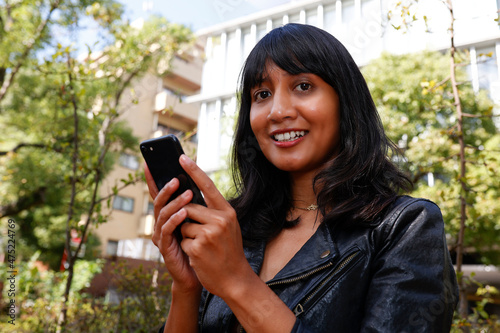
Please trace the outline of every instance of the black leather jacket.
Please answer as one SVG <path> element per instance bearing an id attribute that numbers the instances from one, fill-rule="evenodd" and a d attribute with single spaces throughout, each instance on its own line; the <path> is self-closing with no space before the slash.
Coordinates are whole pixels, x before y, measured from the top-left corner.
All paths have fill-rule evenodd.
<path id="1" fill-rule="evenodd" d="M 439 208 L 428 200 L 400 197 L 383 218 L 371 226 L 345 227 L 348 223 L 340 227 L 323 223 L 312 237 L 281 271 L 267 283 L 296 315 L 297 319 L 292 332 L 389 332 L 393 333 L 414 332 L 449 332 L 453 314 L 458 298 L 458 292 L 455 274 L 446 245 L 443 221 Z M 223 300 L 204 291 L 200 307 L 200 332 L 229 332 L 234 325 L 236 319 Z M 257 247 L 246 250 L 247 259 L 255 272 L 259 272 L 263 260 L 265 243 Z M 265 315 L 266 305 L 256 306 L 255 320 L 259 320 L 259 315 Z"/>

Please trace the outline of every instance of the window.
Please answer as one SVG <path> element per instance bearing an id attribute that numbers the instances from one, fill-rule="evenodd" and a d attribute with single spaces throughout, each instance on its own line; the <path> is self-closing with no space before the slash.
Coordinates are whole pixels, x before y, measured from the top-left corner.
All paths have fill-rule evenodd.
<path id="1" fill-rule="evenodd" d="M 139 163 L 137 157 L 135 156 L 124 153 L 120 155 L 119 161 L 120 165 L 127 168 L 134 170 L 137 170 L 139 166 Z"/>
<path id="2" fill-rule="evenodd" d="M 497 67 L 495 47 L 494 45 L 490 46 L 491 47 L 477 48 L 476 50 L 479 88 L 482 89 L 490 90 L 490 86 L 492 82 L 496 82 L 498 79 L 498 67 Z"/>
<path id="3" fill-rule="evenodd" d="M 306 22 L 307 24 L 317 26 L 318 22 L 317 9 L 312 9 L 314 10 L 308 10 L 306 13 Z"/>
<path id="4" fill-rule="evenodd" d="M 300 12 L 298 13 L 296 13 L 289 15 L 289 23 L 301 23 L 300 20 Z"/>
<path id="5" fill-rule="evenodd" d="M 183 100 L 186 96 L 183 94 L 178 90 L 172 89 L 168 87 L 163 87 L 163 89 L 168 95 L 177 97 L 178 98 L 181 100 Z"/>
<path id="6" fill-rule="evenodd" d="M 257 25 L 257 41 L 258 41 L 266 35 L 267 31 L 267 25 L 266 23 L 262 23 Z"/>
<path id="7" fill-rule="evenodd" d="M 281 17 L 279 18 L 277 18 L 272 21 L 272 25 L 273 29 L 276 28 L 283 26 L 283 18 Z"/>
<path id="8" fill-rule="evenodd" d="M 239 69 L 241 66 L 241 57 L 240 53 L 241 47 L 241 41 L 235 31 L 227 33 L 226 55 L 225 58 L 225 71 L 224 84 L 225 88 L 231 90 L 235 90 L 235 86 L 238 80 Z"/>
<path id="9" fill-rule="evenodd" d="M 240 63 L 244 62 L 244 61 L 247 57 L 251 51 L 254 45 L 254 39 L 252 35 L 251 28 L 247 28 L 242 31 L 241 56 Z"/>
<path id="10" fill-rule="evenodd" d="M 113 209 L 121 210 L 127 212 L 133 212 L 134 204 L 134 200 L 135 199 L 126 197 L 120 196 L 116 196 L 113 201 Z"/>
<path id="11" fill-rule="evenodd" d="M 191 142 L 197 144 L 198 142 L 198 134 L 196 131 L 194 134 L 189 137 L 189 142 Z"/>
<path id="12" fill-rule="evenodd" d="M 356 25 L 356 10 L 355 5 L 353 1 L 345 1 L 347 2 L 342 2 L 342 17 L 341 21 L 342 31 L 346 38 L 352 39 L 352 36 L 350 36 Z"/>
<path id="13" fill-rule="evenodd" d="M 116 256 L 118 252 L 118 241 L 112 240 L 108 240 L 106 250 L 106 254 L 109 256 Z"/>
<path id="14" fill-rule="evenodd" d="M 148 205 L 146 215 L 154 215 L 154 204 L 152 202 L 148 202 Z"/>
<path id="15" fill-rule="evenodd" d="M 160 122 L 157 126 L 157 131 L 161 131 L 162 133 L 162 135 L 172 134 L 178 137 L 179 138 L 183 137 L 185 133 L 183 132 L 185 131 L 175 129 L 166 125 L 160 124 Z"/>
<path id="16" fill-rule="evenodd" d="M 336 23 L 336 6 L 337 5 L 333 4 L 324 7 L 324 29 L 329 32 L 333 34 L 335 33 Z"/>

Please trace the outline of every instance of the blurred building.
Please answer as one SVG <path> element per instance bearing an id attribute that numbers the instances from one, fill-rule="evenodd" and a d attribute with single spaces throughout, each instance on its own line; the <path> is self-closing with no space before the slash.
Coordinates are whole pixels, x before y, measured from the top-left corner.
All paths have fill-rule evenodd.
<path id="1" fill-rule="evenodd" d="M 133 94 L 128 96 L 129 100 L 121 118 L 127 122 L 132 129 L 133 135 L 142 140 L 167 134 L 174 134 L 180 137 L 185 153 L 195 158 L 196 146 L 196 130 L 198 119 L 199 103 L 185 103 L 184 99 L 188 96 L 200 93 L 203 61 L 202 57 L 203 47 L 197 44 L 188 51 L 178 53 L 174 59 L 169 73 L 162 78 L 149 73 L 133 84 Z M 104 203 L 103 208 L 104 213 L 108 212 L 107 222 L 102 224 L 95 228 L 94 233 L 99 237 L 102 247 L 102 255 L 106 257 L 124 257 L 149 260 L 155 260 L 159 259 L 159 253 L 151 240 L 154 222 L 152 202 L 146 185 L 142 181 L 133 185 L 125 187 L 115 196 L 110 201 L 112 209 L 109 213 Z M 107 197 L 113 194 L 113 187 L 122 187 L 121 179 L 128 179 L 129 175 L 141 170 L 144 162 L 137 146 L 137 151 L 121 155 L 118 163 L 104 181 L 101 187 L 101 197 Z M 132 100 L 136 97 L 137 103 Z"/>
<path id="2" fill-rule="evenodd" d="M 446 50 L 450 44 L 448 30 L 450 23 L 450 14 L 441 1 L 427 0 L 419 0 L 417 20 L 408 32 L 402 33 L 403 28 L 397 30 L 387 22 L 387 16 L 390 10 L 394 11 L 393 18 L 398 16 L 393 7 L 396 1 L 388 0 L 304 0 L 294 1 L 244 17 L 203 29 L 196 33 L 205 44 L 206 61 L 203 67 L 203 74 L 200 94 L 186 99 L 186 102 L 195 102 L 201 104 L 198 131 L 199 138 L 198 155 L 198 164 L 207 172 L 224 169 L 230 146 L 232 133 L 233 117 L 236 111 L 236 99 L 235 95 L 239 74 L 245 59 L 255 44 L 270 30 L 287 23 L 307 23 L 324 29 L 339 39 L 347 48 L 359 66 L 363 66 L 373 59 L 378 58 L 383 50 L 395 54 L 416 52 L 424 49 L 437 50 Z M 481 88 L 488 89 L 492 98 L 500 102 L 500 86 L 498 60 L 500 53 L 500 31 L 497 20 L 500 0 L 486 0 L 476 1 L 454 0 L 455 23 L 455 42 L 458 47 L 469 51 L 471 61 L 467 68 L 476 91 Z M 427 26 L 422 16 L 426 14 Z"/>

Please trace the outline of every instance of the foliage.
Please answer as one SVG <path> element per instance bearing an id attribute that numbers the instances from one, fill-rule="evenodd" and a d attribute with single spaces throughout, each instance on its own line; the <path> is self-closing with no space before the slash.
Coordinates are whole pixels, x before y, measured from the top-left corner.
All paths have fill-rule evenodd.
<path id="1" fill-rule="evenodd" d="M 94 15 L 93 19 L 103 25 L 111 17 L 118 18 L 122 12 L 121 6 L 113 0 L 38 0 L 12 1 L 2 0 L 0 4 L 0 103 L 7 97 L 7 92 L 15 81 L 20 69 L 34 66 L 37 62 L 36 53 L 54 47 L 75 32 L 75 28 L 82 24 L 82 18 L 89 7 L 97 7 L 101 8 L 99 15 Z"/>
<path id="2" fill-rule="evenodd" d="M 135 152 L 138 141 L 120 118 L 141 97 L 130 87 L 146 74 L 163 75 L 169 70 L 171 61 L 192 39 L 191 31 L 182 25 L 173 24 L 158 16 L 132 25 L 121 19 L 122 6 L 114 0 L 90 1 L 38 0 L 40 1 L 6 2 L 0 11 L 0 42 L 4 46 L 0 55 L 0 127 L 10 136 L 0 143 L 1 173 L 0 195 L 6 199 L 0 207 L 0 217 L 13 216 L 19 227 L 20 259 L 39 249 L 43 250 L 41 259 L 50 263 L 53 269 L 57 269 L 63 249 L 67 255 L 67 275 L 58 328 L 64 330 L 71 316 L 71 285 L 76 274 L 74 264 L 81 247 L 89 238 L 90 226 L 106 222 L 107 217 L 101 214 L 102 203 L 111 203 L 111 197 L 99 198 L 100 184 L 111 169 L 118 155 L 128 151 Z M 78 56 L 71 37 L 83 22 L 90 22 L 99 27 L 99 47 L 87 45 L 86 53 Z M 82 241 L 75 251 L 70 250 L 70 235 L 75 232 Z M 137 172 L 123 179 L 123 187 L 142 179 Z M 114 186 L 112 195 L 118 195 L 119 187 Z M 29 31 L 23 31 L 25 25 Z"/>
<path id="3" fill-rule="evenodd" d="M 109 298 L 97 298 L 84 292 L 93 277 L 101 271 L 104 264 L 100 261 L 90 261 L 78 260 L 75 266 L 76 275 L 71 291 L 72 297 L 69 305 L 67 330 L 73 332 L 157 332 L 159 328 L 166 319 L 170 302 L 170 288 L 171 282 L 167 273 L 160 277 L 140 267 L 132 269 L 124 265 L 118 265 L 113 267 L 113 283 L 116 287 L 118 299 L 114 301 Z M 42 271 L 37 268 L 36 264 L 39 254 L 35 254 L 29 262 L 25 262 L 19 265 L 18 283 L 16 301 L 20 303 L 15 327 L 7 323 L 7 317 L 4 309 L 0 315 L 0 331 L 17 332 L 31 332 L 35 333 L 56 332 L 57 319 L 60 314 L 61 300 L 64 291 L 67 272 Z M 4 289 L 4 298 L 0 308 L 5 309 L 6 304 L 9 300 Z M 5 281 L 7 270 L 2 270 L 1 278 Z"/>
<path id="4" fill-rule="evenodd" d="M 50 270 L 42 271 L 38 268 L 40 252 L 36 252 L 29 261 L 22 262 L 16 265 L 19 273 L 16 277 L 16 291 L 14 297 L 8 297 L 7 290 L 4 286 L 2 302 L 3 300 L 2 309 L 6 309 L 6 303 L 11 299 L 15 299 L 18 306 L 18 312 L 16 315 L 15 327 L 8 323 L 6 313 L 2 310 L 0 328 L 5 327 L 8 331 L 12 332 L 12 327 L 16 328 L 21 327 L 19 332 L 45 332 L 54 331 L 58 316 L 60 312 L 61 301 L 64 290 L 65 281 L 67 277 L 67 272 L 57 272 Z M 100 272 L 101 264 L 99 261 L 82 261 L 76 263 L 75 268 L 78 273 L 74 280 L 71 291 L 72 299 L 76 305 L 82 298 L 78 292 L 88 286 L 94 274 Z M 8 275 L 8 270 L 6 264 L 2 264 L 1 275 L 2 281 L 5 281 Z"/>
<path id="5" fill-rule="evenodd" d="M 472 308 L 472 312 L 465 318 L 461 318 L 456 312 L 451 331 L 453 333 L 460 333 L 466 331 L 472 333 L 492 332 L 490 333 L 500 332 L 500 320 L 497 315 L 490 315 L 486 310 L 487 305 L 493 302 L 493 297 L 498 296 L 500 294 L 497 288 L 487 285 L 483 285 L 475 280 L 475 283 L 479 286 L 475 294 L 483 299 L 475 303 L 477 304 Z"/>
<path id="6" fill-rule="evenodd" d="M 5 69 L 1 82 L 7 84 L 16 72 L 4 99 L 0 99 L 0 129 L 2 133 L 0 144 L 0 195 L 2 199 L 0 216 L 13 216 L 20 227 L 19 256 L 27 258 L 37 250 L 42 250 L 41 260 L 49 262 L 54 269 L 58 268 L 65 243 L 65 234 L 69 228 L 76 228 L 81 234 L 85 232 L 85 216 L 90 216 L 92 223 L 104 223 L 107 217 L 100 214 L 100 208 L 111 198 L 94 198 L 95 188 L 112 168 L 121 152 L 135 153 L 137 141 L 128 125 L 120 121 L 120 115 L 130 111 L 130 105 L 138 102 L 139 95 L 131 88 L 132 82 L 149 71 L 161 75 L 168 71 L 171 58 L 192 40 L 191 32 L 183 26 L 170 23 L 159 17 L 153 17 L 138 27 L 121 20 L 122 6 L 116 1 L 37 1 L 11 2 L 0 10 L 1 41 L 0 67 Z M 85 54 L 77 56 L 77 50 L 69 37 L 76 33 L 83 22 L 99 26 L 98 43 L 87 47 Z M 35 39 L 31 52 L 27 52 L 23 41 L 29 37 Z M 124 180 L 124 186 L 140 179 L 138 172 Z M 48 18 L 43 32 L 37 33 L 41 22 Z M 50 15 L 51 4 L 56 7 Z"/>
<path id="7" fill-rule="evenodd" d="M 427 198 L 437 203 L 443 212 L 450 245 L 455 247 L 457 240 L 453 238 L 459 231 L 459 196 L 461 192 L 459 170 L 459 150 L 453 97 L 447 77 L 449 77 L 449 56 L 438 53 L 423 52 L 418 54 L 396 55 L 384 54 L 363 69 L 375 102 L 381 114 L 388 136 L 403 149 L 408 160 L 407 168 L 416 185 L 413 195 Z M 459 87 L 464 112 L 478 117 L 464 119 L 464 129 L 468 167 L 466 182 L 470 190 L 465 193 L 468 204 L 469 223 L 465 241 L 467 247 L 473 247 L 482 255 L 481 260 L 486 263 L 500 263 L 499 252 L 490 251 L 500 237 L 500 201 L 500 178 L 498 174 L 499 166 L 500 136 L 491 118 L 493 106 L 485 91 L 475 94 L 467 81 L 465 71 L 458 70 L 459 80 L 465 82 Z M 397 67 L 398 71 L 386 70 Z M 429 176 L 434 178 L 434 185 L 431 180 Z"/>
<path id="8" fill-rule="evenodd" d="M 170 304 L 171 279 L 167 273 L 160 275 L 157 270 L 152 273 L 146 270 L 141 266 L 135 269 L 130 269 L 122 263 L 115 266 L 115 279 L 116 291 L 119 297 L 119 303 L 114 305 L 115 307 L 114 313 L 116 313 L 119 320 L 115 323 L 116 331 L 137 332 L 157 332 L 160 326 L 165 322 Z"/>

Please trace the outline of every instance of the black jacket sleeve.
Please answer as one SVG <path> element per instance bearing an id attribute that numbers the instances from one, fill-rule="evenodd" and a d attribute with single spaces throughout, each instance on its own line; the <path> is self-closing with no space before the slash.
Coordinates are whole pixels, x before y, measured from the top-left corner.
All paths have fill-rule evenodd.
<path id="1" fill-rule="evenodd" d="M 410 332 L 441 333 L 450 331 L 453 314 L 458 300 L 458 291 L 455 273 L 446 244 L 443 219 L 439 208 L 432 202 L 421 199 L 409 199 L 395 206 L 371 233 L 370 263 L 368 265 L 370 280 L 367 290 L 362 313 L 359 313 L 360 323 L 360 332 L 396 332 L 401 333 Z M 314 332 L 303 319 L 298 318 L 292 331 L 301 333 Z M 346 309 L 324 309 L 336 313 L 350 310 Z"/>
<path id="2" fill-rule="evenodd" d="M 391 213 L 389 218 L 394 220 L 384 224 L 386 230 L 379 230 L 382 234 L 381 241 L 375 245 L 379 248 L 372 264 L 373 275 L 365 305 L 365 313 L 363 317 L 362 332 L 449 332 L 454 311 L 458 298 L 458 291 L 455 273 L 446 244 L 443 219 L 440 210 L 434 203 L 424 200 L 413 201 Z"/>

